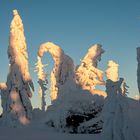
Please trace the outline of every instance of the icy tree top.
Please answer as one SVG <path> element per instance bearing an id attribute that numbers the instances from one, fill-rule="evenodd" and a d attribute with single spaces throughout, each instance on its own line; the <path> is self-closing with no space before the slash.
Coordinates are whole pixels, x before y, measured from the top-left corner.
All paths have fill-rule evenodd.
<path id="1" fill-rule="evenodd" d="M 113 81 L 114 82 L 118 81 L 118 67 L 119 65 L 113 61 L 111 59 L 108 63 L 108 67 L 106 71 L 107 80 L 108 79 L 109 79 Z"/>
<path id="2" fill-rule="evenodd" d="M 38 56 L 42 57 L 45 52 L 49 52 L 52 56 L 53 59 L 55 59 L 54 62 L 57 58 L 61 58 L 62 57 L 64 53 L 62 49 L 58 46 L 51 42 L 47 42 L 47 43 L 42 44 L 39 49 L 38 54 Z"/>
<path id="3" fill-rule="evenodd" d="M 16 69 L 14 69 L 16 72 L 17 74 L 17 71 L 20 71 L 21 75 L 22 75 L 23 81 L 28 83 L 28 81 L 30 86 L 34 91 L 34 89 L 31 77 L 29 71 L 28 64 L 28 60 L 27 47 L 25 38 L 24 33 L 24 29 L 22 21 L 19 15 L 17 10 L 13 10 L 13 17 L 10 27 L 10 35 L 9 42 L 8 55 L 10 62 L 10 66 L 15 65 L 16 65 Z"/>
<path id="4" fill-rule="evenodd" d="M 105 83 L 103 79 L 103 71 L 97 68 L 98 61 L 102 60 L 101 59 L 101 56 L 103 52 L 104 54 L 104 50 L 103 50 L 101 45 L 100 44 L 96 44 L 94 45 L 89 48 L 87 53 L 81 62 L 81 63 L 78 67 L 77 65 L 76 72 L 76 80 L 77 84 L 81 86 L 83 90 L 88 90 L 93 94 L 99 94 L 104 96 L 106 94 L 101 91 L 97 91 L 97 90 L 95 91 L 96 84 L 97 85 L 104 85 Z"/>
<path id="5" fill-rule="evenodd" d="M 101 45 L 100 44 L 96 44 L 94 45 L 88 49 L 88 51 L 86 55 L 83 59 L 82 62 L 87 64 L 94 65 L 92 66 L 97 67 L 98 60 L 99 62 L 101 60 L 101 56 L 103 52 L 104 54 L 104 50 L 103 50 Z"/>
<path id="6" fill-rule="evenodd" d="M 24 29 L 22 21 L 19 15 L 17 10 L 13 10 L 13 16 L 14 16 L 10 26 L 10 42 L 11 48 L 9 47 L 10 50 L 8 50 L 8 54 L 10 58 L 13 54 L 17 55 L 15 54 L 19 52 L 19 51 L 23 54 L 26 59 L 28 59 L 28 55 L 26 51 L 27 49 L 26 41 L 25 38 L 24 33 Z M 12 49 L 12 47 L 17 47 L 14 49 Z"/>
<path id="7" fill-rule="evenodd" d="M 24 31 L 23 24 L 21 19 L 19 15 L 17 10 L 15 10 L 17 9 L 13 10 L 13 15 L 14 17 L 11 23 L 11 27 L 10 25 L 11 30 L 15 28 L 17 28 L 21 30 L 22 31 Z"/>

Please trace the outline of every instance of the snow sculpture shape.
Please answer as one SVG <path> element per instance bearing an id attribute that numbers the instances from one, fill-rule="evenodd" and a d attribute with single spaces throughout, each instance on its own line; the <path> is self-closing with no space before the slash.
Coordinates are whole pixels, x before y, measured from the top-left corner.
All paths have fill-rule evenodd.
<path id="1" fill-rule="evenodd" d="M 89 90 L 92 94 L 96 94 L 106 96 L 106 93 L 102 91 L 97 90 L 95 89 L 96 85 L 105 85 L 105 82 L 103 80 L 103 71 L 102 71 L 99 69 L 97 69 L 98 60 L 99 61 L 101 60 L 101 56 L 103 52 L 104 54 L 104 50 L 103 50 L 101 45 L 97 44 L 96 44 L 94 45 L 90 48 L 89 48 L 87 53 L 86 55 L 81 62 L 81 65 L 77 66 L 76 71 L 76 78 L 77 84 L 81 86 L 83 90 Z"/>
<path id="2" fill-rule="evenodd" d="M 108 63 L 108 67 L 106 71 L 107 80 L 108 79 L 109 79 L 115 82 L 116 81 L 118 81 L 118 67 L 119 65 L 113 61 L 111 59 Z"/>
<path id="3" fill-rule="evenodd" d="M 107 80 L 108 79 L 109 79 L 113 81 L 114 82 L 118 81 L 119 80 L 118 77 L 118 69 L 119 65 L 113 61 L 111 60 L 109 61 L 108 62 L 108 67 L 106 71 Z M 123 79 L 121 86 L 121 90 L 123 90 L 121 92 L 123 96 L 126 96 L 126 92 L 127 94 L 128 92 L 129 85 L 128 87 L 127 85 L 124 81 Z"/>
<path id="4" fill-rule="evenodd" d="M 7 77 L 6 89 L 2 91 L 2 96 L 3 116 L 3 122 L 5 125 L 9 125 L 14 127 L 22 125 L 28 124 L 30 120 L 32 117 L 32 108 L 31 103 L 29 98 L 30 96 L 31 98 L 32 94 L 31 88 L 34 92 L 34 88 L 33 83 L 31 77 L 29 73 L 28 64 L 28 59 L 27 48 L 25 39 L 24 34 L 24 30 L 22 21 L 17 11 L 18 10 L 13 10 L 13 19 L 11 23 L 10 30 L 10 35 L 8 53 L 9 60 L 10 62 L 9 73 Z"/>
<path id="5" fill-rule="evenodd" d="M 108 69 L 107 67 L 106 74 L 108 79 L 106 82 L 106 87 L 107 97 L 106 97 L 102 113 L 103 115 L 103 120 L 104 122 L 103 127 L 103 131 L 104 139 L 107 140 L 128 140 L 135 139 L 132 133 L 132 130 L 130 129 L 128 117 L 128 109 L 129 105 L 127 102 L 127 98 L 123 96 L 125 95 L 127 91 L 126 87 L 127 87 L 125 83 L 123 78 L 118 79 L 118 64 L 111 60 L 111 61 L 108 62 Z"/>
<path id="6" fill-rule="evenodd" d="M 137 60 L 138 64 L 137 69 L 137 81 L 139 93 L 140 93 L 140 47 L 138 47 L 137 50 Z"/>
<path id="7" fill-rule="evenodd" d="M 51 73 L 51 100 L 53 101 L 57 99 L 61 92 L 62 93 L 66 92 L 68 89 L 74 85 L 75 81 L 74 67 L 73 60 L 67 55 L 64 52 L 60 47 L 50 42 L 42 44 L 39 48 L 38 53 L 39 58 L 40 57 L 42 57 L 45 52 L 49 52 L 51 55 L 54 61 L 54 67 Z M 62 91 L 63 89 L 63 92 Z"/>
<path id="8" fill-rule="evenodd" d="M 105 103 L 103 108 L 103 112 L 102 113 L 104 117 L 103 122 L 104 120 L 103 129 L 103 135 L 105 140 L 131 140 L 135 139 L 134 133 L 131 127 L 132 127 L 129 122 L 130 121 L 128 117 L 129 109 L 129 105 L 128 100 L 127 98 L 123 96 L 122 89 L 121 87 L 125 79 L 121 78 L 117 81 L 115 81 L 115 82 L 109 79 L 107 80 L 106 85 L 107 98 L 105 99 Z"/>
<path id="9" fill-rule="evenodd" d="M 118 98 L 119 98 L 118 95 L 119 97 L 122 93 L 121 89 L 121 85 L 123 81 L 122 77 L 119 81 L 115 81 L 115 82 L 109 79 L 106 82 L 106 87 L 107 97 L 105 101 L 105 103 L 103 109 L 104 122 L 103 127 L 103 132 L 105 139 L 106 140 L 115 140 L 119 139 L 122 140 L 123 136 L 122 135 L 122 130 L 121 130 L 123 127 L 122 122 L 123 124 L 122 119 L 123 119 L 122 116 L 122 111 L 121 113 L 119 109 L 120 105 L 120 102 Z M 118 115 L 120 116 L 117 116 Z"/>
<path id="10" fill-rule="evenodd" d="M 40 86 L 39 91 L 39 92 L 41 99 L 41 108 L 44 112 L 45 111 L 46 101 L 45 102 L 45 97 L 46 93 L 45 92 L 47 89 L 47 85 L 48 83 L 47 78 L 47 74 L 45 74 L 44 69 L 44 67 L 47 65 L 43 65 L 40 57 L 37 57 L 37 63 L 35 64 L 36 70 L 34 71 L 37 71 L 38 79 L 39 79 L 38 82 Z"/>

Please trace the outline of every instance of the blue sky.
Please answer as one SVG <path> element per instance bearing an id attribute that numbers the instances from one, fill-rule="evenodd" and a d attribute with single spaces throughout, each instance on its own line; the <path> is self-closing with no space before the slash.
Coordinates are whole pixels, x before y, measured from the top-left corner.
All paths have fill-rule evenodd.
<path id="1" fill-rule="evenodd" d="M 55 43 L 61 47 L 67 54 L 73 58 L 75 64 L 79 64 L 81 59 L 86 53 L 88 48 L 93 44 L 98 43 L 102 44 L 103 48 L 105 52 L 102 57 L 102 60 L 99 64 L 99 68 L 103 70 L 107 69 L 107 62 L 111 59 L 120 64 L 119 69 L 120 77 L 124 77 L 127 84 L 130 86 L 129 91 L 129 96 L 134 96 L 138 93 L 136 79 L 137 62 L 136 59 L 136 47 L 140 47 L 140 0 L 1 0 L 0 3 L 0 66 L 1 64 L 0 73 L 0 81 L 5 81 L 7 76 L 8 70 L 8 62 L 7 53 L 9 34 L 9 29 L 10 23 L 12 19 L 12 10 L 16 8 L 19 12 L 23 21 L 25 32 L 26 39 L 28 47 L 30 70 L 33 80 L 37 81 L 36 75 L 33 71 L 36 58 L 37 51 L 40 44 L 44 42 L 50 41 Z M 49 55 L 45 55 L 43 59 L 43 63 L 51 63 L 48 67 L 48 72 L 49 74 L 53 62 Z M 37 95 L 37 82 L 35 82 L 36 90 L 34 94 L 33 101 L 33 105 L 37 106 L 38 102 Z M 47 96 L 47 102 L 49 97 L 49 92 Z"/>

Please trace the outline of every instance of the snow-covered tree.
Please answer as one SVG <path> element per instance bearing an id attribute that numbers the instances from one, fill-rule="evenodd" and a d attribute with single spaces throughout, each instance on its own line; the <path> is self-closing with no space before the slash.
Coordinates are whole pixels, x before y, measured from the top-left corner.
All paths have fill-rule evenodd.
<path id="1" fill-rule="evenodd" d="M 45 102 L 45 97 L 46 93 L 45 92 L 47 89 L 47 85 L 48 83 L 47 78 L 47 74 L 45 74 L 44 69 L 44 67 L 47 65 L 43 65 L 40 57 L 38 55 L 37 59 L 37 63 L 36 61 L 35 68 L 36 68 L 35 71 L 37 72 L 38 78 L 38 82 L 40 86 L 39 89 L 39 93 L 41 100 L 41 108 L 44 112 L 45 111 L 46 101 Z"/>
<path id="2" fill-rule="evenodd" d="M 107 80 L 108 79 L 109 79 L 113 81 L 114 82 L 118 81 L 119 80 L 118 75 L 118 67 L 119 65 L 113 61 L 111 59 L 108 63 L 108 67 L 106 71 Z M 128 87 L 126 83 L 123 79 L 121 86 L 121 88 L 122 92 L 121 92 L 123 96 L 127 96 L 126 95 L 128 92 L 129 85 Z"/>
<path id="3" fill-rule="evenodd" d="M 106 97 L 102 113 L 103 115 L 103 122 L 104 120 L 103 129 L 103 134 L 104 140 L 130 140 L 135 139 L 133 135 L 132 131 L 129 124 L 128 115 L 128 108 L 129 106 L 127 102 L 127 99 L 124 95 L 126 91 L 125 89 L 124 80 L 123 78 L 118 79 L 118 64 L 113 61 L 109 61 L 108 63 L 108 67 L 106 71 L 106 75 L 108 79 L 107 79 L 106 83 L 106 87 L 107 97 Z M 123 84 L 123 89 L 122 87 Z"/>
<path id="4" fill-rule="evenodd" d="M 51 100 L 53 101 L 57 99 L 57 98 L 63 94 L 66 94 L 67 91 L 75 85 L 75 80 L 74 67 L 73 60 L 67 55 L 64 52 L 60 47 L 50 42 L 46 43 L 45 43 L 40 46 L 38 52 L 38 56 L 42 57 L 45 52 L 46 52 L 50 53 L 54 61 L 54 67 L 51 73 Z"/>
<path id="5" fill-rule="evenodd" d="M 11 23 L 10 30 L 10 34 L 8 51 L 9 65 L 9 73 L 7 77 L 6 88 L 5 90 L 2 90 L 2 102 L 3 110 L 2 121 L 4 125 L 8 125 L 14 127 L 16 127 L 28 124 L 32 117 L 32 106 L 29 98 L 32 97 L 32 93 L 31 88 L 34 92 L 34 88 L 32 80 L 29 72 L 28 63 L 28 59 L 27 48 L 24 33 L 24 29 L 22 21 L 19 15 L 17 10 L 13 10 L 13 19 Z"/>
<path id="6" fill-rule="evenodd" d="M 95 89 L 96 85 L 105 85 L 105 82 L 103 80 L 103 71 L 97 68 L 98 61 L 102 60 L 101 59 L 101 56 L 103 52 L 104 54 L 104 50 L 103 50 L 101 45 L 100 44 L 96 44 L 94 45 L 89 48 L 87 53 L 81 62 L 81 63 L 78 67 L 77 65 L 76 72 L 76 78 L 77 84 L 81 86 L 81 88 L 85 90 L 89 90 L 92 94 L 96 94 L 104 96 L 106 96 L 106 93 L 102 91 Z"/>
<path id="7" fill-rule="evenodd" d="M 104 123 L 103 126 L 103 131 L 105 140 L 124 140 L 122 139 L 123 137 L 122 131 L 123 127 L 123 123 L 122 120 L 123 122 L 122 112 L 120 112 L 120 109 L 122 109 L 120 105 L 120 103 L 118 99 L 118 94 L 121 94 L 121 86 L 123 79 L 119 79 L 121 80 L 115 82 L 109 79 L 106 82 L 106 87 L 107 97 L 104 105 L 103 112 L 104 120 L 103 118 Z"/>

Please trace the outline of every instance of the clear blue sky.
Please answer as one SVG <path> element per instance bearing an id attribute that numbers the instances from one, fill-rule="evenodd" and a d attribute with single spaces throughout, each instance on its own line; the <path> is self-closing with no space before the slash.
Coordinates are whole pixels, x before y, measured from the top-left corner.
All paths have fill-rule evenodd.
<path id="1" fill-rule="evenodd" d="M 124 77 L 127 83 L 130 87 L 129 91 L 130 96 L 134 96 L 138 93 L 136 79 L 136 71 L 137 67 L 136 54 L 136 47 L 140 47 L 140 0 L 0 0 L 0 66 L 1 64 L 0 73 L 0 81 L 5 81 L 7 76 L 8 70 L 8 63 L 7 52 L 9 33 L 9 29 L 10 23 L 12 19 L 12 10 L 16 8 L 19 12 L 23 21 L 28 48 L 30 69 L 33 80 L 37 81 L 36 75 L 33 71 L 34 65 L 36 58 L 37 50 L 40 44 L 44 42 L 51 41 L 55 43 L 60 46 L 67 54 L 73 58 L 75 64 L 79 64 L 81 59 L 85 54 L 88 48 L 93 44 L 98 43 L 102 44 L 105 51 L 102 57 L 102 60 L 99 65 L 99 69 L 105 70 L 107 67 L 107 62 L 111 59 L 115 61 L 120 65 L 119 69 L 120 77 Z M 35 82 L 36 90 L 33 99 L 33 103 L 36 107 L 38 102 L 37 95 L 37 82 Z M 47 63 L 50 62 L 52 65 L 52 60 L 50 60 L 50 56 L 46 55 L 45 56 L 43 61 Z M 48 69 L 52 68 L 50 65 Z"/>

